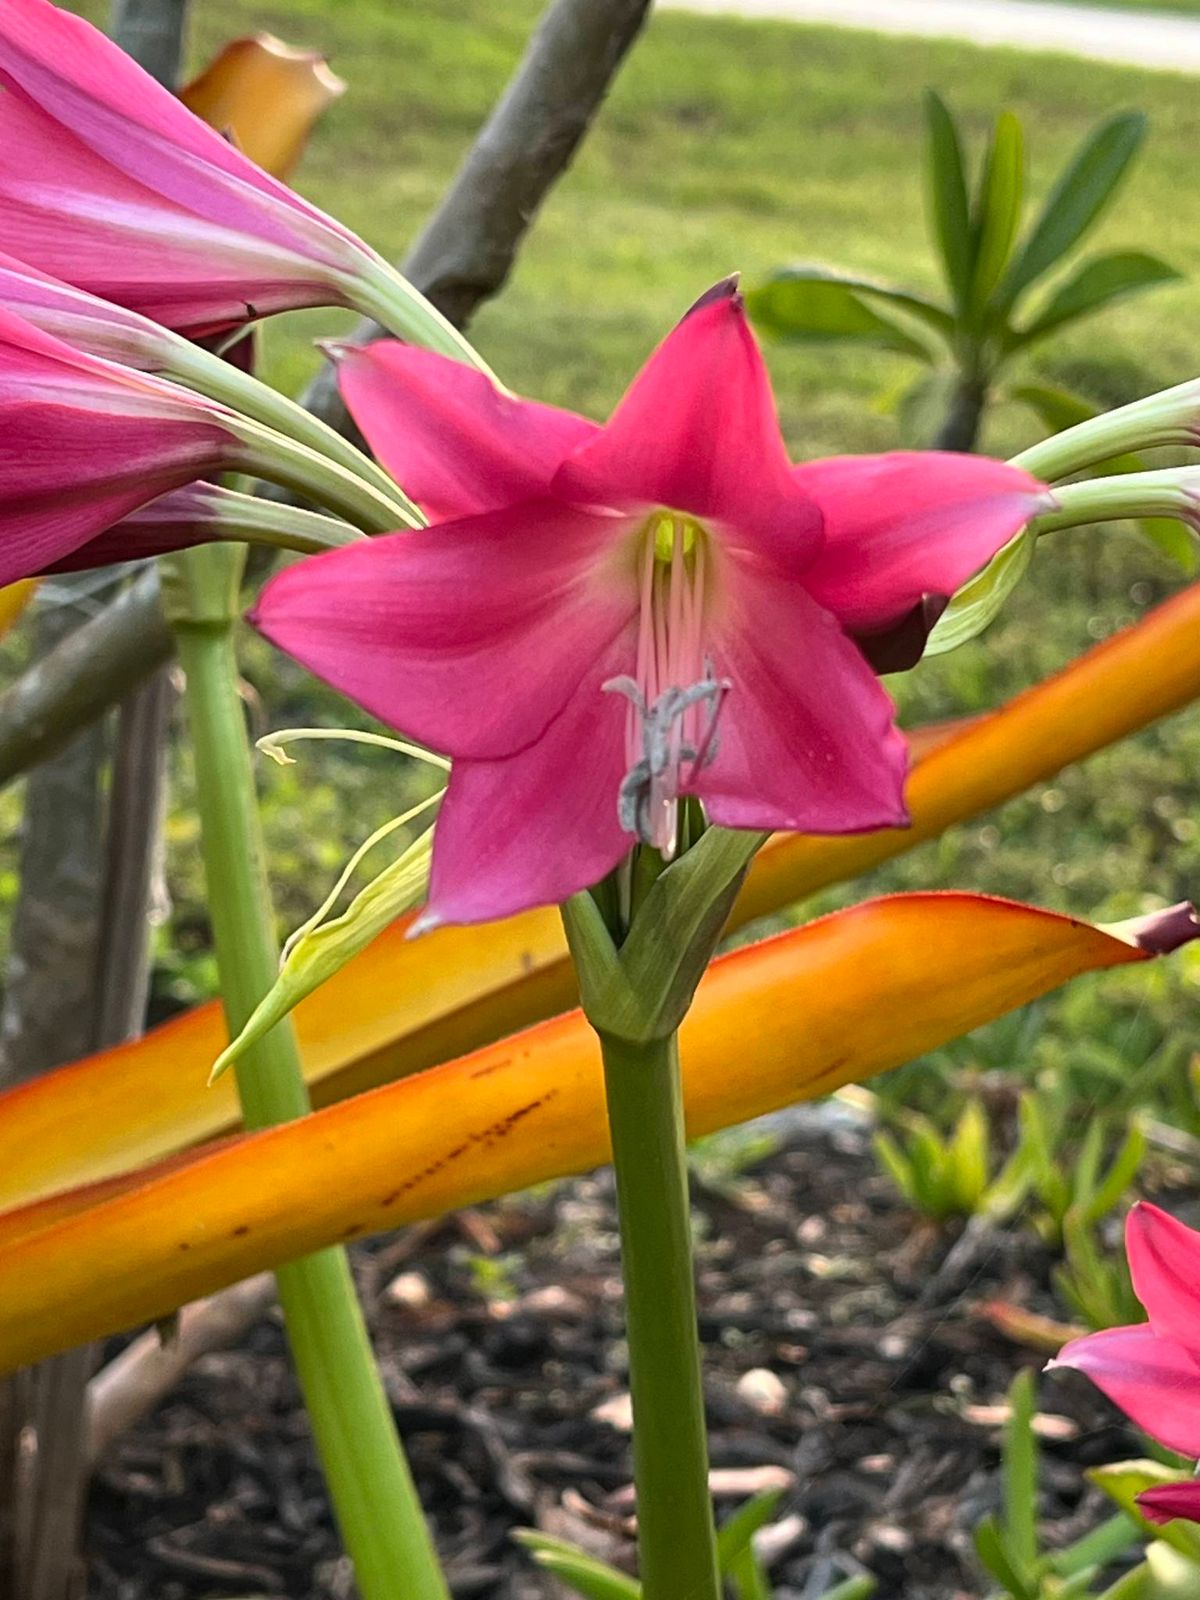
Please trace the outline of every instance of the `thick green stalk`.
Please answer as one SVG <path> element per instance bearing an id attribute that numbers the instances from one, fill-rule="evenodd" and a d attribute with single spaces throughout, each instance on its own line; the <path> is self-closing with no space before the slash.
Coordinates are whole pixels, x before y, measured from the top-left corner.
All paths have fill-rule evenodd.
<path id="1" fill-rule="evenodd" d="M 636 1044 L 601 1034 L 619 1213 L 633 1415 L 640 1572 L 644 1600 L 720 1600 L 712 1506 L 708 1485 L 708 1461 L 692 1255 L 682 1098 L 676 1037 Z"/>
<path id="2" fill-rule="evenodd" d="M 344 1250 L 329 1249 L 278 1270 L 277 1280 L 287 1333 L 339 1525 L 363 1600 L 448 1600 L 446 1588 L 371 1351 Z M 222 991 L 231 1036 L 240 1030 L 277 975 L 277 949 L 271 923 L 261 840 L 233 643 L 233 614 L 243 551 L 210 545 L 164 562 L 164 588 L 186 678 L 186 702 L 194 754 L 209 904 Z M 310 1108 L 293 1031 L 286 1020 L 248 1051 L 236 1074 L 247 1127 L 258 1128 L 300 1117 Z"/>

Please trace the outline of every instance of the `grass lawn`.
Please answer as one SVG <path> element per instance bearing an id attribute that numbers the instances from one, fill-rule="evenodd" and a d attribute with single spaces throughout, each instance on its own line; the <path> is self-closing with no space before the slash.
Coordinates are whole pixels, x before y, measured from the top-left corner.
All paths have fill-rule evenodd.
<path id="1" fill-rule="evenodd" d="M 1000 106 L 1014 107 L 1026 122 L 1036 195 L 1089 124 L 1120 106 L 1149 110 L 1152 132 L 1136 177 L 1103 227 L 1104 245 L 1158 250 L 1190 279 L 1045 346 L 1039 371 L 1115 401 L 1194 375 L 1200 367 L 1200 200 L 1195 183 L 1195 84 L 1188 78 L 957 45 L 665 12 L 654 17 L 573 169 L 539 217 L 506 293 L 480 315 L 473 336 L 513 387 L 602 417 L 659 336 L 705 286 L 737 267 L 751 280 L 789 258 L 825 259 L 920 285 L 934 285 L 921 206 L 919 90 L 936 84 L 979 135 Z M 399 257 L 439 195 L 514 62 L 537 12 L 532 0 L 342 0 L 211 0 L 195 10 L 197 61 L 225 37 L 259 27 L 326 49 L 351 89 L 330 115 L 306 162 L 300 186 L 390 255 Z M 958 830 L 821 905 L 885 889 L 944 884 L 1016 894 L 1087 916 L 1117 917 L 1181 895 L 1200 878 L 1195 812 L 1200 761 L 1200 717 L 1187 713 L 986 819 Z M 910 715 L 939 718 L 995 704 L 1113 631 L 1181 580 L 1129 532 L 1108 530 L 1047 543 L 1031 583 L 983 641 L 917 672 L 900 690 Z M 284 917 L 294 924 L 350 846 L 400 806 L 394 766 L 355 750 L 306 756 L 302 769 L 264 770 L 263 787 Z M 769 350 L 786 432 L 796 457 L 890 448 L 896 427 L 882 399 L 911 375 L 898 358 Z M 1171 973 L 1083 986 L 1093 1026 L 1121 1048 L 1125 1002 L 1153 1025 L 1135 1049 L 1149 1051 L 1181 1013 L 1196 966 L 1177 961 Z M 348 719 L 342 704 L 252 641 L 245 662 L 271 724 Z M 171 825 L 177 939 L 202 950 L 204 919 L 186 782 Z M 296 386 L 314 369 L 311 337 L 346 325 L 338 316 L 304 315 L 271 330 L 268 358 L 276 378 Z M 1023 414 L 1001 410 L 991 418 L 988 447 L 1006 453 L 1034 436 Z M 203 959 L 189 957 L 177 973 L 180 994 L 208 981 Z"/>

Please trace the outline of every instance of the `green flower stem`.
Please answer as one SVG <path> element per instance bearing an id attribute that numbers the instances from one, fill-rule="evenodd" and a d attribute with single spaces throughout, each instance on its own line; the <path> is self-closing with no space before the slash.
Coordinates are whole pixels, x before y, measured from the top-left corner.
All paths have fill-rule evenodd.
<path id="1" fill-rule="evenodd" d="M 350 305 L 376 321 L 389 333 L 407 342 L 418 344 L 473 367 L 485 374 L 499 385 L 499 380 L 465 337 L 441 312 L 383 258 L 373 256 L 360 273 L 343 281 L 343 290 Z"/>
<path id="2" fill-rule="evenodd" d="M 637 1044 L 601 1034 L 620 1223 L 633 1419 L 640 1571 L 644 1600 L 721 1600 L 712 1506 L 708 1485 L 708 1458 L 694 1284 L 682 1096 L 676 1036 Z"/>
<path id="3" fill-rule="evenodd" d="M 213 492 L 211 526 L 213 539 L 234 543 L 249 543 L 306 554 L 313 554 L 362 541 L 366 536 L 359 530 L 342 521 L 297 507 L 266 499 L 261 496 L 220 489 Z"/>
<path id="4" fill-rule="evenodd" d="M 353 475 L 371 484 L 395 508 L 393 525 L 421 526 L 425 520 L 419 510 L 377 463 L 301 405 L 203 347 L 182 339 L 164 339 L 161 355 L 164 375 L 249 417 L 335 463 Z"/>
<path id="5" fill-rule="evenodd" d="M 335 1247 L 279 1269 L 276 1277 L 290 1346 L 338 1521 L 363 1600 L 445 1600 L 448 1594 L 371 1351 L 345 1253 Z M 231 1037 L 238 1033 L 277 976 L 277 948 L 272 930 L 260 832 L 233 642 L 233 618 L 243 551 L 213 544 L 164 561 L 164 588 L 186 678 L 186 702 L 194 754 L 204 862 L 223 1001 Z M 236 1072 L 246 1126 L 257 1129 L 300 1117 L 310 1109 L 291 1020 L 282 1023 L 249 1050 Z"/>
<path id="6" fill-rule="evenodd" d="M 1158 446 L 1196 446 L 1200 439 L 1200 379 L 1190 381 L 1079 423 L 1041 441 L 1012 458 L 1011 463 L 1046 483 L 1055 483 L 1113 457 Z"/>
<path id="7" fill-rule="evenodd" d="M 306 446 L 240 414 L 232 424 L 239 450 L 228 468 L 277 484 L 323 506 L 366 533 L 383 533 L 414 524 L 393 500 L 368 481 Z"/>
<path id="8" fill-rule="evenodd" d="M 1124 474 L 1070 484 L 1054 489 L 1054 508 L 1039 515 L 1031 525 L 1038 534 L 1104 521 L 1161 517 L 1182 520 L 1195 527 L 1200 520 L 1200 468 L 1186 467 Z"/>

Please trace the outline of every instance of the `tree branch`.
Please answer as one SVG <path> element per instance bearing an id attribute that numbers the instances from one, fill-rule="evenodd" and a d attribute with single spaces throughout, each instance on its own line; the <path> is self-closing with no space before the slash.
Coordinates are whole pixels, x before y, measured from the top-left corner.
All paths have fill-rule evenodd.
<path id="1" fill-rule="evenodd" d="M 569 163 L 647 15 L 651 0 L 552 0 L 505 92 L 482 128 L 450 188 L 404 262 L 404 273 L 458 325 L 463 327 L 481 303 L 503 287 L 523 237 L 547 195 Z M 50 755 L 168 656 L 172 645 L 147 579 L 141 579 L 107 611 L 42 660 L 0 698 L 0 785 Z M 352 437 L 354 429 L 341 403 L 331 371 L 326 368 L 304 397 L 310 409 Z M 353 337 L 365 341 L 382 334 L 376 323 L 362 323 Z M 125 0 L 134 11 L 139 0 Z"/>

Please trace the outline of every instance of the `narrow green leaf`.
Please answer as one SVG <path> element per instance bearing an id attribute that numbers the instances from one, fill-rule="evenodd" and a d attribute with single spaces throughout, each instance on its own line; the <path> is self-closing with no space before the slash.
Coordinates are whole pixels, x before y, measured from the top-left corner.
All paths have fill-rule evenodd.
<path id="1" fill-rule="evenodd" d="M 731 1559 L 723 1573 L 734 1593 L 734 1600 L 772 1600 L 769 1578 L 765 1568 L 751 1545 L 747 1544 Z"/>
<path id="2" fill-rule="evenodd" d="M 1147 122 L 1143 113 L 1120 113 L 1104 122 L 1088 136 L 1051 191 L 1028 240 L 1005 279 L 998 299 L 1001 310 L 1011 309 L 1024 290 L 1051 268 L 1082 238 L 1114 196 L 1125 172 L 1143 140 Z"/>
<path id="3" fill-rule="evenodd" d="M 1015 115 L 1006 111 L 998 117 L 977 193 L 973 229 L 975 245 L 970 307 L 976 318 L 980 318 L 1007 266 L 1019 225 L 1024 188 L 1024 156 L 1022 127 Z"/>
<path id="4" fill-rule="evenodd" d="M 1137 1524 L 1123 1512 L 1118 1512 L 1099 1526 L 1072 1543 L 1050 1555 L 1045 1562 L 1046 1570 L 1065 1578 L 1100 1567 L 1107 1566 L 1140 1542 L 1141 1536 Z"/>
<path id="5" fill-rule="evenodd" d="M 819 1600 L 870 1600 L 878 1587 L 878 1582 L 872 1575 L 863 1573 L 844 1580 L 825 1592 Z"/>
<path id="6" fill-rule="evenodd" d="M 990 1149 L 990 1128 L 986 1112 L 980 1100 L 970 1099 L 964 1109 L 950 1138 L 948 1151 L 951 1181 L 956 1209 L 968 1215 L 975 1214 L 987 1186 Z"/>
<path id="7" fill-rule="evenodd" d="M 974 1532 L 974 1543 L 978 1558 L 990 1574 L 998 1580 L 1013 1600 L 1037 1600 L 1036 1591 L 1031 1586 L 1031 1581 L 1019 1571 L 1007 1548 L 995 1517 L 989 1515 L 979 1523 Z"/>
<path id="8" fill-rule="evenodd" d="M 1129 1128 L 1106 1176 L 1084 1203 L 1084 1216 L 1087 1221 L 1094 1223 L 1100 1220 L 1119 1203 L 1134 1181 L 1145 1157 L 1147 1149 L 1147 1137 L 1140 1122 L 1135 1121 Z"/>
<path id="9" fill-rule="evenodd" d="M 818 265 L 802 265 L 780 270 L 763 284 L 746 292 L 745 299 L 750 315 L 764 335 L 781 341 L 805 343 L 843 341 L 885 349 L 926 361 L 933 359 L 930 346 L 885 313 L 889 307 L 920 322 L 940 338 L 949 339 L 953 333 L 953 320 L 947 311 L 920 296 L 874 280 Z"/>
<path id="10" fill-rule="evenodd" d="M 924 100 L 928 138 L 927 167 L 928 204 L 947 279 L 954 303 L 960 312 L 965 309 L 970 294 L 974 256 L 963 152 L 957 128 L 948 107 L 934 89 L 926 89 Z"/>
<path id="11" fill-rule="evenodd" d="M 1183 275 L 1159 258 L 1144 252 L 1124 251 L 1088 258 L 1056 290 L 1043 308 L 1025 328 L 1013 331 L 1010 348 L 1022 347 L 1123 297 L 1181 279 Z"/>
<path id="12" fill-rule="evenodd" d="M 717 1556 L 719 1569 L 725 1573 L 730 1562 L 749 1545 L 753 1535 L 771 1519 L 782 1497 L 782 1490 L 775 1489 L 753 1496 L 735 1511 L 724 1523 L 717 1534 Z"/>
<path id="13" fill-rule="evenodd" d="M 533 1530 L 521 1529 L 511 1536 L 529 1551 L 537 1564 L 557 1577 L 587 1600 L 641 1600 L 641 1587 L 634 1579 L 563 1541 Z"/>
<path id="14" fill-rule="evenodd" d="M 1010 1415 L 1005 1434 L 1002 1477 L 1003 1489 L 1005 1548 L 1020 1570 L 1031 1570 L 1038 1558 L 1036 1517 L 1038 1482 L 1038 1446 L 1032 1427 L 1037 1395 L 1034 1376 L 1030 1369 L 1024 1369 L 1015 1376 L 1009 1390 Z"/>
<path id="15" fill-rule="evenodd" d="M 912 1166 L 894 1139 L 882 1129 L 874 1135 L 873 1145 L 876 1157 L 893 1181 L 903 1198 L 915 1205 L 919 1204 L 918 1188 Z"/>

